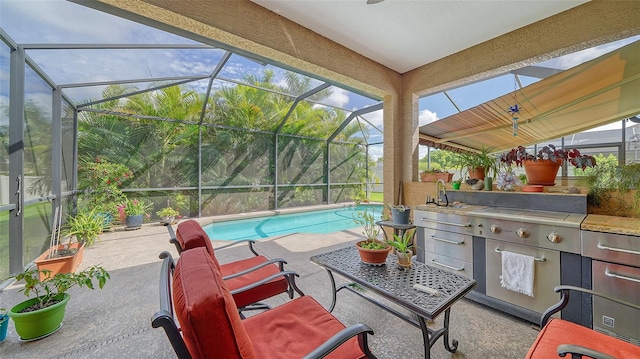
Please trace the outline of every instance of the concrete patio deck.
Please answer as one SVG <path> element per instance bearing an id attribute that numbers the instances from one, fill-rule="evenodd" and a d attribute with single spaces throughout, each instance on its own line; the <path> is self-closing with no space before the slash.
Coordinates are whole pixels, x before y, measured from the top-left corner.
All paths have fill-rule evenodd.
<path id="1" fill-rule="evenodd" d="M 46 338 L 31 342 L 20 342 L 11 322 L 7 339 L 0 343 L 0 357 L 13 359 L 56 358 L 176 358 L 174 353 L 162 329 L 153 329 L 150 323 L 151 317 L 158 309 L 158 281 L 160 265 L 158 254 L 166 250 L 177 258 L 177 253 L 170 243 L 166 228 L 158 224 L 149 224 L 136 231 L 117 231 L 103 234 L 100 241 L 85 250 L 82 268 L 98 263 L 110 271 L 111 279 L 103 290 L 86 290 L 74 288 L 70 291 L 72 298 L 68 305 L 63 326 L 58 332 Z M 536 326 L 465 299 L 453 305 L 451 316 L 451 337 L 460 341 L 458 352 L 451 354 L 445 350 L 440 339 L 433 348 L 431 357 L 436 359 L 453 358 L 523 358 L 538 332 Z M 298 286 L 328 308 L 331 301 L 329 278 L 323 269 L 308 260 L 313 255 L 352 244 L 362 235 L 357 229 L 322 235 L 298 234 L 262 240 L 256 246 L 261 253 L 272 258 L 285 258 L 289 263 L 286 267 L 299 273 Z M 376 333 L 371 339 L 372 350 L 380 359 L 409 358 L 423 358 L 422 336 L 419 330 L 351 293 L 340 292 L 334 314 L 346 325 L 362 322 L 370 326 Z M 0 307 L 9 307 L 25 299 L 15 284 L 0 292 Z M 242 245 L 216 252 L 221 263 L 248 256 L 249 250 Z M 270 304 L 277 305 L 287 300 L 286 296 L 270 299 Z M 443 318 L 438 318 L 432 325 L 438 327 Z M 211 219 L 202 218 L 200 223 L 210 223 Z"/>

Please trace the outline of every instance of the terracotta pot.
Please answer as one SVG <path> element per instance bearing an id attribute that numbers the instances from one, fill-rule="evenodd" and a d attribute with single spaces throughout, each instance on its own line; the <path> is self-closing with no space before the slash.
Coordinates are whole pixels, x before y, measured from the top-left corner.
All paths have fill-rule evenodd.
<path id="1" fill-rule="evenodd" d="M 360 247 L 360 243 L 367 242 L 366 241 L 360 241 L 356 243 L 356 247 L 358 250 L 361 259 L 363 263 L 375 265 L 380 265 L 386 263 L 386 259 L 391 248 L 389 245 L 387 249 L 374 250 L 376 249 L 368 249 Z"/>
<path id="2" fill-rule="evenodd" d="M 469 178 L 474 179 L 474 178 L 482 180 L 484 180 L 485 176 L 485 171 L 484 167 L 479 166 L 481 167 L 469 167 L 468 170 L 468 174 Z"/>
<path id="3" fill-rule="evenodd" d="M 68 245 L 67 249 L 77 249 L 77 251 L 74 255 L 61 257 L 47 258 L 53 249 L 50 248 L 34 260 L 38 269 L 41 270 L 45 269 L 51 271 L 50 276 L 52 277 L 59 273 L 71 273 L 76 271 L 83 258 L 83 254 L 85 246 L 84 243 L 76 243 L 78 242 Z M 57 250 L 66 249 L 63 245 L 56 246 Z M 40 280 L 43 280 L 47 277 L 41 273 Z"/>
<path id="4" fill-rule="evenodd" d="M 555 161 L 548 160 L 524 161 L 523 164 L 527 178 L 527 184 L 534 185 L 552 186 L 555 185 L 555 180 L 559 169 L 562 163 L 562 159 Z"/>
<path id="5" fill-rule="evenodd" d="M 439 179 L 443 179 L 445 182 L 449 182 L 452 180 L 453 174 L 454 173 L 442 172 L 424 172 L 420 174 L 422 183 L 423 182 L 435 182 Z"/>

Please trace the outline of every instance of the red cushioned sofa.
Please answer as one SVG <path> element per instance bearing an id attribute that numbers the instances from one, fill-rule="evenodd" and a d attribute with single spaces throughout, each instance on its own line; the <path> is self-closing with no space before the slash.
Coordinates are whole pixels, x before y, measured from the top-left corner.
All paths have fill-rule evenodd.
<path id="1" fill-rule="evenodd" d="M 280 275 L 284 270 L 285 259 L 269 259 L 257 253 L 253 247 L 254 241 L 239 241 L 217 248 L 218 250 L 242 243 L 248 243 L 253 255 L 248 258 L 224 264 L 218 264 L 210 238 L 198 222 L 190 220 L 179 222 L 175 234 L 171 225 L 167 225 L 171 241 L 179 252 L 193 248 L 204 247 L 215 262 L 219 265 L 222 275 L 236 302 L 236 306 L 242 311 L 252 309 L 269 309 L 267 305 L 259 302 L 285 292 L 293 299 L 294 291 L 303 296 L 302 291 L 295 285 L 295 275 Z M 272 278 L 256 287 L 252 284 L 266 278 Z M 247 285 L 252 287 L 247 289 Z M 247 290 L 238 290 L 243 288 Z"/>
<path id="2" fill-rule="evenodd" d="M 364 324 L 357 324 L 347 328 L 336 318 L 310 296 L 302 296 L 284 304 L 242 320 L 236 306 L 217 265 L 204 246 L 183 251 L 176 265 L 168 252 L 163 252 L 160 286 L 160 311 L 152 318 L 152 327 L 163 328 L 179 358 L 202 358 L 249 359 L 253 358 L 292 359 L 331 358 L 336 359 L 375 358 L 368 348 L 367 334 L 373 334 L 372 330 Z M 174 313 L 181 328 L 177 328 Z"/>
<path id="3" fill-rule="evenodd" d="M 551 319 L 552 315 L 560 311 L 567 306 L 571 290 L 586 293 L 604 298 L 623 305 L 640 310 L 640 305 L 626 302 L 587 289 L 570 286 L 558 286 L 554 290 L 561 293 L 561 301 L 547 310 L 542 316 L 541 325 L 541 330 L 536 340 L 527 353 L 526 359 L 545 359 L 563 357 L 570 353 L 572 358 L 581 358 L 610 359 L 623 359 L 640 358 L 640 347 L 625 341 L 597 332 L 593 330 L 565 320 L 556 318 Z"/>

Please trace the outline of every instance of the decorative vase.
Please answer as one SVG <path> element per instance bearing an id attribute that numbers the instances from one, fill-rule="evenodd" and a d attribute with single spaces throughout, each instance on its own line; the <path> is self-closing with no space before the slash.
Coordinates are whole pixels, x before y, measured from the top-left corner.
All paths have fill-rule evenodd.
<path id="1" fill-rule="evenodd" d="M 140 214 L 138 215 L 126 216 L 125 221 L 125 222 L 127 229 L 137 229 L 141 228 L 143 221 L 143 216 L 144 215 Z"/>
<path id="2" fill-rule="evenodd" d="M 410 224 L 409 223 L 410 212 L 410 208 L 407 208 L 403 211 L 395 208 L 391 208 L 392 218 L 392 220 L 393 224 L 406 225 Z"/>
<path id="3" fill-rule="evenodd" d="M 366 264 L 375 265 L 380 265 L 385 264 L 389 252 L 391 248 L 391 246 L 385 249 L 369 249 L 360 247 L 361 242 L 362 243 L 367 241 L 365 239 L 364 241 L 360 241 L 356 243 L 356 249 L 357 247 L 362 262 Z"/>
<path id="4" fill-rule="evenodd" d="M 485 177 L 484 182 L 484 190 L 487 191 L 492 191 L 493 185 L 493 178 L 491 177 Z"/>
<path id="5" fill-rule="evenodd" d="M 533 185 L 554 186 L 556 177 L 562 162 L 561 158 L 555 162 L 550 160 L 524 161 L 523 164 L 527 178 L 527 184 Z"/>
<path id="6" fill-rule="evenodd" d="M 53 333 L 59 329 L 64 317 L 66 305 L 70 298 L 70 294 L 62 293 L 56 297 L 60 302 L 45 308 L 29 312 L 21 313 L 21 311 L 33 305 L 37 300 L 37 298 L 33 298 L 20 303 L 15 306 L 9 311 L 8 315 L 13 319 L 16 331 L 22 340 L 30 340 L 47 336 Z"/>
<path id="7" fill-rule="evenodd" d="M 455 190 L 459 190 L 461 185 L 461 183 L 459 182 L 456 182 L 452 183 L 452 188 Z"/>
<path id="8" fill-rule="evenodd" d="M 85 244 L 76 242 L 68 245 L 59 245 L 54 247 L 57 251 L 70 250 L 75 250 L 75 253 L 71 255 L 49 258 L 49 255 L 54 248 L 50 248 L 34 260 L 38 270 L 47 270 L 51 271 L 50 276 L 52 277 L 59 273 L 70 273 L 75 272 L 82 261 Z M 40 280 L 44 280 L 47 276 L 43 273 L 40 273 Z"/>

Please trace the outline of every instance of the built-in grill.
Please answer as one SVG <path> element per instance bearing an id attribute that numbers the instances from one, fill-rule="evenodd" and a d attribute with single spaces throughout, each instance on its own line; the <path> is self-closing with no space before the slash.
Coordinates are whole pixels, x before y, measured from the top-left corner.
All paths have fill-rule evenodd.
<path id="1" fill-rule="evenodd" d="M 582 214 L 497 207 L 488 207 L 468 212 L 473 222 L 474 236 L 485 238 L 484 259 L 486 296 L 493 306 L 499 306 L 505 311 L 536 323 L 542 312 L 558 301 L 559 297 L 552 289 L 561 284 L 581 285 L 581 252 L 580 225 L 586 216 Z M 535 263 L 534 297 L 511 291 L 502 287 L 500 283 L 502 256 L 504 250 L 534 257 Z"/>

